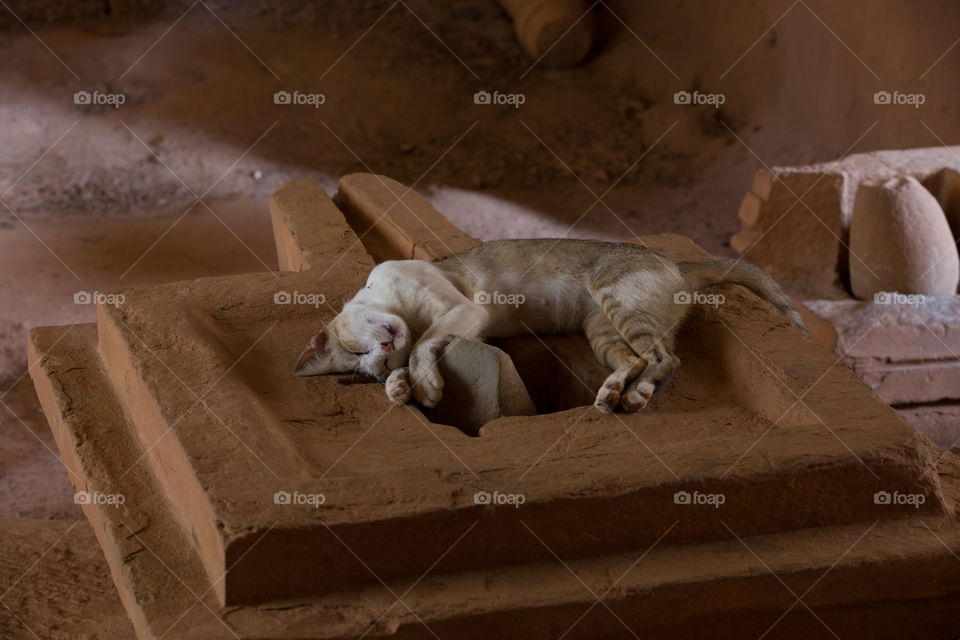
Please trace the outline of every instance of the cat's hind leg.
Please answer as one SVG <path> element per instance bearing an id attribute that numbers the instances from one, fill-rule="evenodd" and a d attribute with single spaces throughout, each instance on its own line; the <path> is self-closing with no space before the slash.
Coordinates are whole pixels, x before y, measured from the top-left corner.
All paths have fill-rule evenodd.
<path id="1" fill-rule="evenodd" d="M 584 322 L 583 329 L 598 360 L 603 365 L 614 370 L 606 379 L 599 390 L 594 404 L 596 408 L 604 412 L 611 412 L 621 403 L 625 391 L 647 366 L 647 362 L 635 353 L 604 314 L 598 309 L 589 315 Z"/>
<path id="2" fill-rule="evenodd" d="M 674 294 L 683 287 L 684 281 L 678 270 L 669 268 L 666 264 L 655 264 L 642 269 L 629 271 L 618 265 L 612 265 L 606 273 L 602 272 L 591 293 L 606 318 L 635 356 L 645 363 L 642 371 L 627 383 L 620 395 L 620 406 L 629 413 L 645 407 L 655 391 L 668 381 L 679 365 L 679 360 L 673 353 L 676 333 L 688 310 L 688 305 L 676 302 Z"/>
<path id="3" fill-rule="evenodd" d="M 673 353 L 675 334 L 680 318 L 673 321 L 674 325 L 665 327 L 641 311 L 637 311 L 626 319 L 618 329 L 633 352 L 647 364 L 644 370 L 634 379 L 621 396 L 621 405 L 624 410 L 632 412 L 645 407 L 655 391 L 663 386 L 672 376 L 679 365 L 679 360 Z"/>
<path id="4" fill-rule="evenodd" d="M 651 398 L 654 392 L 667 383 L 679 366 L 680 360 L 669 351 L 662 350 L 656 355 L 651 354 L 648 365 L 640 375 L 633 381 L 622 395 L 621 400 L 621 405 L 625 411 L 632 412 L 644 408 Z M 657 346 L 651 345 L 650 351 L 658 350 Z"/>

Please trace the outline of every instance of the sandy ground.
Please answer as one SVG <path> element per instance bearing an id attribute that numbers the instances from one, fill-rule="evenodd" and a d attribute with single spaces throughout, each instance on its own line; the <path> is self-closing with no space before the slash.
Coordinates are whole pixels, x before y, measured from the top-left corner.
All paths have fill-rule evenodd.
<path id="1" fill-rule="evenodd" d="M 74 303 L 74 295 L 136 284 L 276 268 L 267 214 L 268 195 L 287 179 L 312 175 L 333 191 L 338 175 L 372 170 L 412 184 L 461 227 L 481 239 L 561 235 L 617 238 L 671 231 L 689 235 L 715 255 L 731 255 L 726 238 L 740 227 L 735 214 L 757 168 L 828 160 L 852 152 L 958 143 L 960 120 L 953 88 L 960 61 L 958 4 L 899 0 L 650 2 L 612 1 L 598 11 L 600 38 L 588 62 L 570 70 L 544 69 L 524 56 L 504 15 L 494 0 L 350 2 L 292 7 L 284 3 L 231 9 L 223 3 L 181 4 L 145 21 L 126 17 L 37 28 L 34 35 L 0 9 L 8 28 L 0 38 L 0 257 L 0 390 L 0 517 L 71 520 L 80 517 L 25 372 L 25 333 L 31 326 L 92 321 L 94 306 Z M 875 90 L 923 93 L 921 108 L 873 103 Z M 473 104 L 479 90 L 523 94 L 521 107 Z M 677 90 L 724 95 L 722 107 L 674 104 Z M 74 104 L 76 91 L 124 94 L 120 107 Z M 324 94 L 320 106 L 274 104 L 275 91 Z"/>

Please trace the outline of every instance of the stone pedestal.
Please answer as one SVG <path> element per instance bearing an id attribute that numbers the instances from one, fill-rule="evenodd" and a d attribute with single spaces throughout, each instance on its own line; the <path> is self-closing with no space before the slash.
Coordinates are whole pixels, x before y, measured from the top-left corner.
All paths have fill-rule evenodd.
<path id="1" fill-rule="evenodd" d="M 343 374 L 297 379 L 290 371 L 301 345 L 361 286 L 373 260 L 355 229 L 379 237 L 378 254 L 441 259 L 452 248 L 474 243 L 411 191 L 396 192 L 392 180 L 352 176 L 334 202 L 308 181 L 281 187 L 271 206 L 284 272 L 250 274 L 128 289 L 118 306 L 100 306 L 97 324 L 34 329 L 29 342 L 31 372 L 64 461 L 91 500 L 82 506 L 97 534 L 126 610 L 141 638 L 530 638 L 683 637 L 708 627 L 713 634 L 759 635 L 774 625 L 777 637 L 807 637 L 823 628 L 894 639 L 934 619 L 944 632 L 960 624 L 955 550 L 960 549 L 960 528 L 954 520 L 957 467 L 844 367 L 762 301 L 739 287 L 725 288 L 726 305 L 695 308 L 679 336 L 680 371 L 643 412 L 603 416 L 592 407 L 557 401 L 554 413 L 494 418 L 474 436 L 428 419 L 416 406 L 391 405 L 381 384 Z M 544 390 L 584 386 L 583 398 L 595 393 L 583 340 L 528 337 L 502 346 L 517 358 L 517 371 L 545 412 Z M 703 259 L 702 250 L 678 235 L 638 239 L 673 259 Z M 822 620 L 797 612 L 784 616 L 798 595 Z"/>

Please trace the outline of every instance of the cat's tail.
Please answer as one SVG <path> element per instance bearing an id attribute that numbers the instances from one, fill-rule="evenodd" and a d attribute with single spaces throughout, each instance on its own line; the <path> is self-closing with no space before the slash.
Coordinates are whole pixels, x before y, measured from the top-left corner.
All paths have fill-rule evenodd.
<path id="1" fill-rule="evenodd" d="M 694 290 L 711 285 L 730 283 L 742 285 L 772 304 L 797 326 L 804 331 L 807 331 L 799 313 L 777 283 L 758 267 L 745 261 L 730 258 L 706 262 L 680 262 L 678 266 L 682 274 Z"/>

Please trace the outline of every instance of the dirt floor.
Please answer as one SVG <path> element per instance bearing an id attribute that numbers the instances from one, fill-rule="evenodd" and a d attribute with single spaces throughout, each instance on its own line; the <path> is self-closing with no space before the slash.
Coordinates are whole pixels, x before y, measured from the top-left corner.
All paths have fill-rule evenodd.
<path id="1" fill-rule="evenodd" d="M 32 326 L 92 321 L 94 305 L 74 303 L 75 294 L 137 284 L 277 268 L 266 205 L 271 192 L 290 177 L 315 176 L 331 191 L 342 173 L 374 170 L 415 186 L 460 227 L 481 239 L 567 235 L 616 239 L 669 231 L 687 234 L 715 255 L 733 255 L 726 239 L 740 227 L 735 214 L 757 168 L 824 161 L 852 152 L 958 143 L 960 118 L 953 88 L 960 61 L 960 4 L 932 1 L 727 0 L 667 3 L 612 0 L 597 5 L 599 40 L 586 64 L 567 70 L 547 69 L 527 58 L 516 42 L 510 22 L 494 0 L 349 1 L 310 4 L 179 3 L 160 10 L 152 4 L 77 3 L 68 10 L 12 1 L 0 7 L 0 251 L 0 390 L 0 517 L 72 520 L 80 517 L 25 371 L 25 333 Z M 674 104 L 676 91 L 724 95 L 722 107 Z M 521 106 L 473 104 L 475 91 L 523 94 Z M 874 92 L 922 93 L 922 106 L 874 104 Z M 322 105 L 274 104 L 276 91 L 324 94 Z M 74 104 L 76 91 L 125 96 L 120 106 Z"/>

